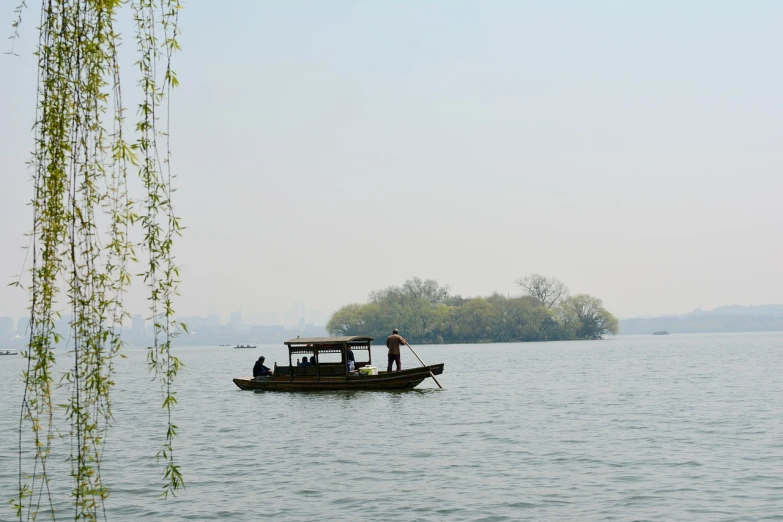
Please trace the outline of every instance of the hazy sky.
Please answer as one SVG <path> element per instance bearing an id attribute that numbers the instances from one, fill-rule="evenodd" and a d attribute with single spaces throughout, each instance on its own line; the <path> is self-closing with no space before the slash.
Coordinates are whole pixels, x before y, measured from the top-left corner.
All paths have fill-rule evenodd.
<path id="1" fill-rule="evenodd" d="M 183 280 L 178 310 L 181 314 L 279 313 L 300 301 L 325 315 L 343 304 L 365 301 L 368 292 L 412 277 L 435 278 L 462 295 L 515 292 L 514 279 L 531 271 L 561 278 L 572 290 L 601 296 L 609 310 L 620 316 L 690 311 L 697 305 L 783 303 L 783 62 L 782 1 L 605 2 L 439 1 L 188 1 L 181 12 L 183 51 L 175 62 L 181 84 L 173 104 L 174 167 L 179 175 L 176 206 L 188 230 L 176 249 Z M 28 9 L 16 57 L 0 56 L 0 242 L 0 282 L 10 281 L 23 264 L 23 235 L 32 222 L 27 202 L 33 193 L 24 163 L 31 150 L 35 79 L 33 49 L 37 11 Z M 0 315 L 20 315 L 27 301 L 23 291 L 0 286 Z M 11 4 L 0 9 L 0 27 L 10 34 Z M 134 295 L 130 307 L 141 310 L 143 299 Z M 126 54 L 132 51 L 131 33 L 127 33 Z"/>

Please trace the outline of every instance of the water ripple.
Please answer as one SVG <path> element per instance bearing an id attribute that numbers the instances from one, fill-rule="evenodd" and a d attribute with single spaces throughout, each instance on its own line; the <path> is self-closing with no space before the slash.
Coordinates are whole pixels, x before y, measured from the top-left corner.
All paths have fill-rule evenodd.
<path id="1" fill-rule="evenodd" d="M 174 416 L 182 434 L 175 451 L 188 485 L 175 500 L 156 499 L 161 490 L 160 467 L 153 457 L 164 436 L 157 388 L 138 385 L 146 381 L 144 351 L 129 349 L 126 369 L 119 376 L 115 408 L 117 421 L 109 436 L 103 475 L 112 490 L 107 506 L 114 520 L 235 520 L 263 516 L 295 521 L 356 519 L 388 521 L 627 520 L 783 520 L 783 487 L 780 480 L 783 461 L 783 334 L 747 334 L 710 336 L 627 337 L 605 342 L 421 347 L 420 354 L 428 360 L 446 362 L 442 392 L 432 387 L 407 392 L 263 393 L 241 392 L 230 382 L 233 376 L 246 373 L 253 360 L 240 351 L 211 348 L 179 349 L 186 366 L 178 386 L 180 404 Z M 0 360 L 0 430 L 14 440 L 20 395 L 21 359 Z M 15 449 L 0 445 L 0 490 L 11 496 L 16 482 Z M 69 480 L 54 482 L 59 509 L 68 509 Z M 281 347 L 262 347 L 269 361 L 288 359 Z M 68 473 L 62 458 L 51 466 Z M 12 514 L 0 507 L 0 521 Z M 56 443 L 67 451 L 68 438 Z"/>

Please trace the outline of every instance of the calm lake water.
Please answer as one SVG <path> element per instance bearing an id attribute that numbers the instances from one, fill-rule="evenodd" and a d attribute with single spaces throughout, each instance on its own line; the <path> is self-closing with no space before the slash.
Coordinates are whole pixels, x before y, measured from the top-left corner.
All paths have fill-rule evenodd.
<path id="1" fill-rule="evenodd" d="M 103 473 L 112 491 L 107 506 L 111 520 L 243 520 L 266 515 L 283 520 L 727 520 L 783 520 L 783 333 L 702 335 L 631 336 L 602 341 L 415 347 L 425 361 L 446 363 L 440 392 L 429 379 L 413 392 L 258 393 L 238 390 L 230 378 L 250 373 L 254 359 L 264 353 L 268 363 L 288 361 L 283 346 L 260 346 L 256 351 L 211 347 L 177 348 L 186 366 L 179 382 L 179 406 L 174 419 L 181 429 L 176 452 L 188 486 L 175 500 L 158 500 L 159 476 L 154 454 L 164 435 L 157 386 L 146 373 L 145 350 L 127 348 L 116 390 L 116 423 L 110 432 Z M 16 444 L 23 358 L 0 356 L 0 495 L 10 499 L 16 488 Z M 0 521 L 13 518 L 10 509 L 0 504 Z M 403 353 L 403 367 L 415 365 L 411 352 Z M 372 350 L 377 362 L 385 359 L 385 347 Z M 61 479 L 55 491 L 68 506 Z M 51 465 L 65 470 L 64 457 Z"/>

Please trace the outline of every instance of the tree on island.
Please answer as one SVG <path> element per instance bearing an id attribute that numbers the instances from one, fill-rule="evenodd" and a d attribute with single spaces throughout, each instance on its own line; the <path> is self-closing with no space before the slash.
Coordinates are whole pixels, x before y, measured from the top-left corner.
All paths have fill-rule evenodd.
<path id="1" fill-rule="evenodd" d="M 557 304 L 568 297 L 569 291 L 566 285 L 556 278 L 550 278 L 537 274 L 530 274 L 515 281 L 517 285 L 524 289 L 527 295 L 531 296 L 537 299 L 546 307 L 550 309 L 554 308 Z"/>
<path id="2" fill-rule="evenodd" d="M 335 312 L 327 324 L 327 330 L 333 335 L 367 335 L 379 339 L 385 338 L 395 328 L 401 328 L 411 341 L 428 343 L 439 342 L 510 342 L 582 339 L 617 332 L 617 321 L 602 305 L 601 300 L 584 294 L 566 298 L 567 287 L 555 279 L 556 285 L 549 285 L 553 291 L 542 294 L 549 306 L 537 296 L 529 295 L 510 297 L 496 293 L 487 297 L 464 298 L 450 293 L 449 287 L 439 285 L 437 281 L 412 278 L 400 286 L 392 286 L 370 293 L 367 304 L 348 304 Z"/>
<path id="3" fill-rule="evenodd" d="M 582 338 L 588 338 L 602 335 L 610 333 L 617 334 L 619 328 L 617 319 L 610 313 L 603 308 L 603 304 L 601 299 L 585 294 L 578 294 L 563 301 L 562 305 L 565 309 L 567 314 L 571 313 L 577 318 L 576 336 Z"/>

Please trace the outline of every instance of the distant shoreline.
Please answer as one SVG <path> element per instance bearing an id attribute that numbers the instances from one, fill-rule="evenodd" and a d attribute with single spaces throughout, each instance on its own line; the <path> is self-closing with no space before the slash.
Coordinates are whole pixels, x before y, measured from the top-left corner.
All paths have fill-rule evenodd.
<path id="1" fill-rule="evenodd" d="M 710 331 L 669 331 L 669 335 L 686 335 L 709 334 L 728 334 L 751 333 L 783 333 L 783 328 L 779 329 L 765 330 L 732 330 Z M 652 332 L 648 333 L 627 333 L 620 331 L 616 336 L 652 336 Z"/>
<path id="2" fill-rule="evenodd" d="M 699 309 L 688 314 L 642 318 L 627 318 L 619 320 L 619 335 L 651 333 L 657 331 L 667 331 L 671 333 L 739 333 L 783 331 L 783 305 L 740 306 L 734 305 L 721 307 L 707 311 Z"/>

